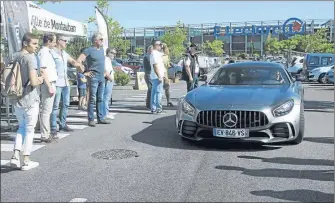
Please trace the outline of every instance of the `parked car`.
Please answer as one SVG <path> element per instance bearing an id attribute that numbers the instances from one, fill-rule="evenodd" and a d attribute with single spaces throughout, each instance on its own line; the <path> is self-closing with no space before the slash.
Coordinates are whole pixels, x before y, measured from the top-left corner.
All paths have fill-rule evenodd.
<path id="1" fill-rule="evenodd" d="M 168 70 L 168 75 L 169 79 L 173 79 L 178 78 L 179 80 L 182 79 L 182 69 L 184 69 L 180 66 L 176 64 L 171 63 L 171 66 Z M 143 64 L 139 69 L 138 73 L 139 72 L 144 72 L 144 69 Z"/>
<path id="2" fill-rule="evenodd" d="M 128 61 L 122 64 L 122 65 L 126 67 L 130 68 L 136 73 L 143 64 L 142 62 L 138 61 Z"/>
<path id="3" fill-rule="evenodd" d="M 308 81 L 310 73 L 313 70 L 317 68 L 330 66 L 334 64 L 334 54 L 328 53 L 310 53 L 305 55 L 303 66 L 303 69 L 301 73 Z"/>
<path id="4" fill-rule="evenodd" d="M 127 67 L 124 66 L 119 63 L 115 60 L 113 60 L 112 63 L 112 65 L 115 71 L 120 71 L 125 73 L 129 75 L 130 76 L 135 76 L 135 74 L 133 70 L 131 68 Z"/>
<path id="5" fill-rule="evenodd" d="M 179 100 L 176 113 L 175 122 L 178 134 L 183 138 L 198 141 L 208 139 L 216 139 L 226 141 L 239 141 L 265 143 L 287 143 L 298 144 L 303 141 L 304 133 L 304 90 L 301 82 L 293 79 L 282 64 L 267 62 L 241 62 L 226 65 L 220 68 L 208 82 L 201 86 L 189 92 Z"/>
<path id="6" fill-rule="evenodd" d="M 308 77 L 309 81 L 318 82 L 322 84 L 326 84 L 327 82 L 326 76 L 327 72 L 334 68 L 334 65 L 330 65 L 332 66 L 328 66 L 316 68 L 310 71 Z"/>
<path id="7" fill-rule="evenodd" d="M 328 71 L 326 75 L 326 79 L 327 83 L 335 84 L 334 83 L 334 65 L 331 69 L 331 70 Z"/>
<path id="8" fill-rule="evenodd" d="M 298 74 L 300 74 L 303 68 L 304 57 L 298 56 L 294 56 L 291 61 L 287 70 L 293 77 Z"/>

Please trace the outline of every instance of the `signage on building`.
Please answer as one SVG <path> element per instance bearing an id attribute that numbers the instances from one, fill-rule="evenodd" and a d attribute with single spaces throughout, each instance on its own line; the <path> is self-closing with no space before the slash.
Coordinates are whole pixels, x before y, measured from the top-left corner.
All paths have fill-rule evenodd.
<path id="1" fill-rule="evenodd" d="M 299 34 L 304 34 L 305 32 L 305 23 L 301 20 L 297 18 L 290 18 L 283 23 L 283 25 L 257 25 L 238 27 L 234 27 L 226 26 L 225 29 L 225 36 L 235 36 L 256 35 L 269 35 L 271 32 L 271 35 L 276 36 L 280 34 L 281 33 L 288 37 L 293 36 Z M 219 26 L 215 26 L 214 29 L 214 36 L 222 36 L 221 31 L 221 27 Z"/>
<path id="2" fill-rule="evenodd" d="M 66 18 L 55 14 L 43 9 L 35 4 L 31 2 L 27 2 L 28 12 L 28 16 L 30 28 L 30 30 L 34 29 L 45 32 L 49 32 L 68 35 L 77 36 L 81 36 L 86 37 L 87 35 L 87 24 L 86 24 Z"/>

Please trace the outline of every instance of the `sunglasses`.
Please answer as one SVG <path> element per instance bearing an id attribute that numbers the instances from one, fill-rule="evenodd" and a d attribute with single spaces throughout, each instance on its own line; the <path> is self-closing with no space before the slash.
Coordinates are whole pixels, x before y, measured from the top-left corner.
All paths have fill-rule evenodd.
<path id="1" fill-rule="evenodd" d="M 159 45 L 159 46 L 163 45 L 160 43 L 156 43 L 155 46 Z"/>

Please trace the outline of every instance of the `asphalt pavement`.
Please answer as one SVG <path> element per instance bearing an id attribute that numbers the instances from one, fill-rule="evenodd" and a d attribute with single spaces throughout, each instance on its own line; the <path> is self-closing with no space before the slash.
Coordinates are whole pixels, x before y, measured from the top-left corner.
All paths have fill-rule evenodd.
<path id="1" fill-rule="evenodd" d="M 12 153 L 14 133 L 1 133 L 1 202 L 93 202 L 97 201 L 122 202 L 136 201 L 141 202 L 183 202 L 187 201 L 248 202 L 334 202 L 334 86 L 323 86 L 316 84 L 308 84 L 305 90 L 305 113 L 306 125 L 304 141 L 298 145 L 274 145 L 261 147 L 249 144 L 228 144 L 221 142 L 208 142 L 196 144 L 182 140 L 176 132 L 174 121 L 175 107 L 165 108 L 166 114 L 153 116 L 145 107 L 145 91 L 133 90 L 115 90 L 113 94 L 113 105 L 110 110 L 115 114 L 115 119 L 110 125 L 98 125 L 94 128 L 86 126 L 88 117 L 85 112 L 77 110 L 73 105 L 68 116 L 69 125 L 77 130 L 69 134 L 62 133 L 59 142 L 44 144 L 39 142 L 39 133 L 36 137 L 32 159 L 41 163 L 38 168 L 27 171 L 12 170 L 7 165 Z M 186 93 L 186 86 L 184 82 L 172 85 L 172 99 L 175 104 L 180 96 Z"/>

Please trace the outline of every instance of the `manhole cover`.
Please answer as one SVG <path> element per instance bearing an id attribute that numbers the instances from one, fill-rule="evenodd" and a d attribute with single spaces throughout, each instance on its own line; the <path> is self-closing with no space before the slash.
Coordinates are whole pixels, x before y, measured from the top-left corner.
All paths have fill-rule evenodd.
<path id="1" fill-rule="evenodd" d="M 95 158 L 99 159 L 114 160 L 124 159 L 134 157 L 138 157 L 138 156 L 137 152 L 131 150 L 119 149 L 113 149 L 111 150 L 105 150 L 96 152 L 92 154 L 92 157 Z"/>

